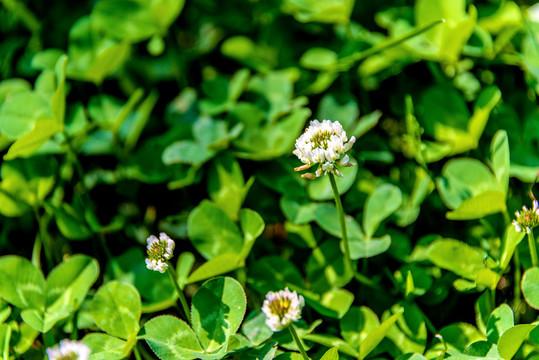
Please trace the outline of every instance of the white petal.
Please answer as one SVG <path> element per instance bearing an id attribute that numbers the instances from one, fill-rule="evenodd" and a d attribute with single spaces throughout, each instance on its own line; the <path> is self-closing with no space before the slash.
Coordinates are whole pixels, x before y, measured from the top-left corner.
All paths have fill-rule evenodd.
<path id="1" fill-rule="evenodd" d="M 151 236 L 147 238 L 147 249 L 150 250 L 152 244 L 159 241 L 154 235 L 151 235 Z"/>
<path id="2" fill-rule="evenodd" d="M 348 142 L 344 145 L 344 152 L 348 152 L 352 147 L 356 140 L 356 139 L 353 135 Z"/>
<path id="3" fill-rule="evenodd" d="M 343 158 L 338 161 L 338 165 L 343 166 L 347 166 L 350 160 L 349 156 L 347 155 L 346 154 Z"/>
<path id="4" fill-rule="evenodd" d="M 63 355 L 58 348 L 48 348 L 46 351 L 47 355 L 49 360 L 54 360 L 58 359 Z"/>

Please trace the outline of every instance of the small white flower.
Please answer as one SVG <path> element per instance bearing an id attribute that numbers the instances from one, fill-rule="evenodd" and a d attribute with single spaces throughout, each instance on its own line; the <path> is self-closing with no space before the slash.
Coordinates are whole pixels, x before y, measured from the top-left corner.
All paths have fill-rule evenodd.
<path id="1" fill-rule="evenodd" d="M 46 350 L 49 360 L 88 360 L 91 352 L 90 348 L 85 344 L 81 342 L 64 339 L 59 343 L 59 347 L 49 348 Z"/>
<path id="2" fill-rule="evenodd" d="M 536 199 L 533 202 L 533 209 L 529 209 L 524 205 L 522 211 L 515 211 L 516 219 L 512 221 L 512 225 L 514 225 L 517 232 L 522 232 L 525 228 L 525 231 L 529 234 L 533 228 L 539 225 L 539 203 Z"/>
<path id="3" fill-rule="evenodd" d="M 515 227 L 515 229 L 517 232 L 521 232 L 522 230 L 520 226 L 516 220 L 513 220 L 512 223 Z"/>
<path id="4" fill-rule="evenodd" d="M 174 241 L 165 233 L 160 233 L 159 239 L 153 235 L 149 236 L 147 240 L 147 251 L 148 257 L 145 261 L 148 269 L 164 273 L 167 269 L 169 265 L 165 262 L 171 258 L 172 258 L 175 245 Z"/>
<path id="5" fill-rule="evenodd" d="M 304 305 L 304 298 L 295 291 L 291 292 L 288 288 L 283 289 L 278 292 L 269 292 L 267 295 L 262 307 L 262 311 L 266 316 L 266 324 L 272 331 L 276 332 L 285 328 L 293 322 L 298 321 L 301 317 L 301 311 Z"/>
<path id="6" fill-rule="evenodd" d="M 527 13 L 528 17 L 529 20 L 536 23 L 539 23 L 539 3 L 537 3 L 527 9 Z"/>
<path id="7" fill-rule="evenodd" d="M 146 264 L 147 268 L 151 270 L 158 271 L 163 274 L 168 268 L 168 264 L 159 259 L 158 260 L 154 259 L 155 260 L 145 259 Z"/>
<path id="8" fill-rule="evenodd" d="M 296 149 L 292 152 L 305 164 L 293 170 L 298 171 L 305 170 L 317 164 L 320 164 L 315 173 L 306 173 L 301 176 L 308 179 L 313 179 L 329 172 L 333 173 L 338 176 L 343 176 L 334 165 L 350 167 L 356 164 L 349 161 L 349 156 L 345 153 L 350 150 L 356 140 L 353 135 L 348 141 L 346 133 L 338 121 L 333 122 L 329 120 L 324 120 L 320 122 L 317 120 L 313 120 L 305 131 L 296 141 Z"/>

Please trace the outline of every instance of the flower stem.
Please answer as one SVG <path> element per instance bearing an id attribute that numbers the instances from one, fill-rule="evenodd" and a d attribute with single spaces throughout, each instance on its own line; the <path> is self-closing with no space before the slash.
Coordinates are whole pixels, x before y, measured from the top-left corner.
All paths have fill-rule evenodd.
<path id="1" fill-rule="evenodd" d="M 298 336 L 293 324 L 290 324 L 290 325 L 288 328 L 300 352 L 304 360 L 310 360 L 305 350 L 299 337 Z"/>
<path id="2" fill-rule="evenodd" d="M 80 185 L 82 189 L 82 195 L 85 201 L 88 205 L 89 215 L 97 222 L 99 222 L 95 211 L 93 205 L 92 201 L 89 194 L 89 190 L 85 183 L 85 177 L 83 168 L 79 158 L 68 134 L 64 127 L 64 129 L 62 133 L 68 150 L 68 154 L 71 158 L 71 161 L 74 166 L 80 181 Z M 106 244 L 106 240 L 101 229 L 97 234 L 99 237 L 100 243 L 103 249 L 105 254 L 108 259 L 112 258 L 112 255 L 107 245 Z"/>
<path id="3" fill-rule="evenodd" d="M 133 348 L 133 352 L 135 356 L 135 359 L 137 360 L 141 360 L 141 357 L 138 349 L 135 343 L 135 346 Z"/>
<path id="4" fill-rule="evenodd" d="M 343 242 L 344 244 L 345 263 L 354 274 L 356 273 L 352 264 L 348 239 L 347 234 L 344 212 L 338 189 L 336 183 L 335 179 L 334 174 L 330 172 L 329 174 L 328 174 L 334 195 L 341 228 Z"/>
<path id="5" fill-rule="evenodd" d="M 41 265 L 41 261 L 40 256 L 41 258 L 42 241 L 39 235 L 36 235 L 32 252 L 32 256 L 31 258 L 32 263 L 37 269 L 42 270 Z"/>
<path id="6" fill-rule="evenodd" d="M 11 339 L 12 333 L 11 327 L 8 326 L 6 329 L 3 341 L 4 343 L 3 349 L 2 350 L 1 348 L 2 352 L 3 359 L 9 359 L 9 348 L 10 348 L 9 344 Z"/>
<path id="7" fill-rule="evenodd" d="M 356 280 L 361 283 L 372 288 L 379 289 L 379 286 L 374 282 L 365 276 L 359 273 L 353 265 L 350 253 L 349 243 L 347 235 L 346 225 L 345 220 L 345 216 L 342 204 L 336 183 L 335 178 L 333 173 L 328 173 L 329 177 L 332 188 L 334 195 L 341 228 L 342 235 L 344 246 L 345 266 L 349 268 L 353 275 Z"/>
<path id="8" fill-rule="evenodd" d="M 539 266 L 539 262 L 537 252 L 535 241 L 533 233 L 533 230 L 529 229 L 531 230 L 528 233 L 528 240 L 530 253 L 532 262 L 532 266 L 535 267 Z"/>
<path id="9" fill-rule="evenodd" d="M 40 213 L 39 209 L 33 208 L 34 215 L 38 224 L 39 234 L 40 239 L 43 246 L 48 268 L 50 271 L 54 266 L 52 251 L 52 244 L 47 232 L 46 226 L 47 228 L 46 220 Z"/>
<path id="10" fill-rule="evenodd" d="M 64 129 L 62 133 L 64 137 L 66 145 L 68 150 L 68 154 L 71 156 L 71 160 L 80 179 L 82 188 L 87 197 L 88 191 L 84 182 L 84 173 L 82 165 L 72 144 L 68 134 L 66 130 Z"/>
<path id="11" fill-rule="evenodd" d="M 515 322 L 518 323 L 520 317 L 521 293 L 520 280 L 521 282 L 521 267 L 518 250 L 517 248 L 513 256 L 513 262 L 515 270 L 513 276 L 514 276 L 513 295 L 513 309 Z"/>
<path id="12" fill-rule="evenodd" d="M 171 263 L 167 260 L 168 268 L 167 266 L 167 271 L 172 282 L 178 294 L 182 307 L 186 319 L 187 319 L 188 323 L 190 323 L 190 317 L 188 316 L 189 312 L 190 314 L 188 305 L 184 295 L 177 282 L 177 277 L 174 268 Z"/>
<path id="13" fill-rule="evenodd" d="M 353 269 L 354 278 L 359 282 L 362 284 L 372 288 L 380 290 L 381 288 L 376 282 L 363 275 L 358 272 L 354 270 Z"/>

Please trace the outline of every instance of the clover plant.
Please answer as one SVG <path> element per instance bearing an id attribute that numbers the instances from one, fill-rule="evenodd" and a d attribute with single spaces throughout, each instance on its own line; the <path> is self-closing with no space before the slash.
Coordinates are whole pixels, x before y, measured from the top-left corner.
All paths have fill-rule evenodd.
<path id="1" fill-rule="evenodd" d="M 499 360 L 539 358 L 539 255 L 537 251 L 539 154 L 539 5 L 532 1 L 440 0 L 366 1 L 344 0 L 139 0 L 51 1 L 0 0 L 0 360 L 60 360 L 295 359 Z"/>

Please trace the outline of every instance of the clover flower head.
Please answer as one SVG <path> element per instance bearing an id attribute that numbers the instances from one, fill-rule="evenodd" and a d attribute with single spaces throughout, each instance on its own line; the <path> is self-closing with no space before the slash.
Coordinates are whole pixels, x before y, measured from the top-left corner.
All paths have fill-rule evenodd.
<path id="1" fill-rule="evenodd" d="M 298 171 L 305 170 L 319 163 L 319 165 L 315 173 L 310 173 L 302 174 L 302 178 L 313 179 L 329 172 L 341 177 L 344 175 L 337 169 L 335 165 L 349 167 L 357 164 L 350 162 L 349 156 L 345 153 L 350 150 L 356 140 L 354 136 L 348 139 L 346 133 L 343 129 L 342 125 L 337 121 L 324 120 L 321 122 L 317 120 L 313 120 L 303 134 L 296 140 L 294 154 L 305 164 L 293 170 Z"/>
<path id="2" fill-rule="evenodd" d="M 65 339 L 59 343 L 59 347 L 52 347 L 47 349 L 46 351 L 49 360 L 88 360 L 91 352 L 90 348 L 85 344 L 79 341 L 73 341 Z"/>
<path id="3" fill-rule="evenodd" d="M 278 292 L 269 292 L 266 296 L 262 308 L 263 313 L 266 315 L 266 324 L 274 332 L 280 331 L 301 318 L 301 311 L 304 305 L 304 298 L 295 291 L 291 292 L 288 288 L 283 289 Z"/>
<path id="4" fill-rule="evenodd" d="M 167 270 L 168 266 L 167 262 L 173 255 L 173 251 L 175 247 L 174 241 L 166 234 L 162 232 L 159 236 L 159 239 L 153 235 L 149 236 L 147 240 L 147 251 L 148 257 L 145 261 L 148 269 L 156 271 L 163 273 Z"/>
<path id="5" fill-rule="evenodd" d="M 525 231 L 529 234 L 533 228 L 539 225 L 539 203 L 536 199 L 533 202 L 533 208 L 529 209 L 524 205 L 522 211 L 515 211 L 516 219 L 511 223 L 514 225 L 517 232 L 522 232 L 525 228 Z"/>
<path id="6" fill-rule="evenodd" d="M 527 10 L 527 14 L 528 20 L 533 21 L 531 22 L 539 23 L 539 3 L 536 3 L 528 8 Z"/>
<path id="7" fill-rule="evenodd" d="M 160 260 L 151 260 L 147 258 L 146 260 L 145 258 L 146 266 L 149 270 L 158 271 L 163 274 L 168 268 L 168 264 L 159 259 Z"/>

